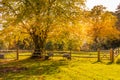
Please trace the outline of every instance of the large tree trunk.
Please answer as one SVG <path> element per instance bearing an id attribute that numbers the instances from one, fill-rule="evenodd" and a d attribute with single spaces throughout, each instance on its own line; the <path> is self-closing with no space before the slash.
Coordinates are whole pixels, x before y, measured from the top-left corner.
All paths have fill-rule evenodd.
<path id="1" fill-rule="evenodd" d="M 46 39 L 43 37 L 38 36 L 40 35 L 33 35 L 32 37 L 34 44 L 34 51 L 31 58 L 42 58 L 44 53 L 45 53 L 45 45 Z"/>

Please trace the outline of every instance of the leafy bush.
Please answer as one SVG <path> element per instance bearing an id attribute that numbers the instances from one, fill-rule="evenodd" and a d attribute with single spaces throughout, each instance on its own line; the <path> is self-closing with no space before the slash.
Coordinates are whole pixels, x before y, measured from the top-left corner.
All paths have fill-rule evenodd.
<path id="1" fill-rule="evenodd" d="M 120 54 L 115 61 L 117 64 L 120 64 Z"/>

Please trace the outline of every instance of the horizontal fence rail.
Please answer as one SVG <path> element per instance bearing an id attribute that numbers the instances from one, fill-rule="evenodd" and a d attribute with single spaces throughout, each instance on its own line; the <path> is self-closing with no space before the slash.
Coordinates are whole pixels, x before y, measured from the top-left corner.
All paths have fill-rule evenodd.
<path id="1" fill-rule="evenodd" d="M 98 51 L 44 51 L 46 52 L 42 55 L 44 56 L 49 54 L 47 53 L 51 53 L 54 55 L 51 57 L 63 57 L 63 55 L 67 53 L 68 55 L 69 53 L 71 57 L 82 58 L 98 58 Z M 31 56 L 34 51 L 35 50 L 0 50 L 0 59 L 3 58 L 3 57 L 9 59 L 7 58 L 11 58 L 16 59 L 16 57 L 21 56 Z M 109 50 L 99 50 L 99 59 L 102 59 L 100 60 L 105 59 L 111 59 L 111 53 L 110 55 L 111 51 Z M 119 49 L 115 49 L 114 51 L 113 49 L 114 55 L 113 56 L 115 57 L 119 55 L 120 51 Z"/>
<path id="2" fill-rule="evenodd" d="M 12 52 L 16 52 L 18 50 L 0 50 L 0 53 L 7 53 Z M 33 50 L 19 50 L 19 52 L 33 52 Z"/>
<path id="3" fill-rule="evenodd" d="M 33 52 L 33 50 L 0 50 L 0 59 L 11 59 L 16 60 L 18 57 L 23 56 L 31 56 Z M 17 55 L 17 53 L 18 53 L 18 54 Z"/>

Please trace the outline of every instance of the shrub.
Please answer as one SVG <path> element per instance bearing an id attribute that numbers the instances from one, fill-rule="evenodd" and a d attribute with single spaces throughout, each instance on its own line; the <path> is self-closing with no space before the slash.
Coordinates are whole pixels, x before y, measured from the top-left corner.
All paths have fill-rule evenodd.
<path id="1" fill-rule="evenodd" d="M 115 61 L 117 64 L 120 64 L 120 54 Z"/>

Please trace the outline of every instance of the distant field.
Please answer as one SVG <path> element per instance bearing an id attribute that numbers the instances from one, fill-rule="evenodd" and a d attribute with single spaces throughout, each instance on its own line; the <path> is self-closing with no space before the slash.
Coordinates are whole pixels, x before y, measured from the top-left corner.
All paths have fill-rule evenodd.
<path id="1" fill-rule="evenodd" d="M 73 57 L 72 60 L 68 60 L 64 59 L 61 57 L 54 57 L 50 59 L 52 60 L 41 61 L 43 60 L 37 60 L 25 59 L 26 58 L 28 58 L 24 56 L 23 55 L 19 61 L 13 61 L 9 63 L 1 65 L 0 68 L 0 80 L 120 80 L 120 65 L 118 64 L 113 63 L 112 65 L 109 61 L 110 60 L 102 60 L 102 62 L 96 62 L 97 60 L 97 58 L 85 58 Z M 8 70 L 5 69 L 6 67 Z M 119 55 L 118 58 L 120 57 Z M 4 68 L 5 70 L 3 71 Z M 24 58 L 23 60 L 23 56 Z"/>

